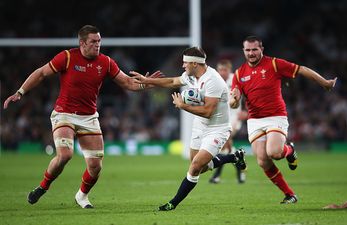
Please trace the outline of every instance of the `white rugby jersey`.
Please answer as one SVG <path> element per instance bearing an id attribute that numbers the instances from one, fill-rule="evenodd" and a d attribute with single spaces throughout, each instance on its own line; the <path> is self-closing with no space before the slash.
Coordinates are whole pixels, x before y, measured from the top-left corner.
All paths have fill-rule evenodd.
<path id="1" fill-rule="evenodd" d="M 199 120 L 203 124 L 211 127 L 218 126 L 229 126 L 230 124 L 229 94 L 227 85 L 218 72 L 214 69 L 208 66 L 206 72 L 197 80 L 195 76 L 188 76 L 185 71 L 180 77 L 180 80 L 183 85 L 186 85 L 191 88 L 198 88 L 200 92 L 202 99 L 206 97 L 212 97 L 219 98 L 219 102 L 215 111 L 209 119 L 195 115 L 195 120 Z"/>

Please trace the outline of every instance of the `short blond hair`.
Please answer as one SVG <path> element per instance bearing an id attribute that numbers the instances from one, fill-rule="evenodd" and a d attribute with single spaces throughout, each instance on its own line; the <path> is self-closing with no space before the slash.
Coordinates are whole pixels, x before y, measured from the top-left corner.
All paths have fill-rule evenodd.
<path id="1" fill-rule="evenodd" d="M 218 60 L 217 67 L 220 66 L 226 67 L 231 70 L 232 70 L 232 66 L 233 68 L 232 63 L 230 60 L 226 59 L 223 59 L 219 61 Z"/>

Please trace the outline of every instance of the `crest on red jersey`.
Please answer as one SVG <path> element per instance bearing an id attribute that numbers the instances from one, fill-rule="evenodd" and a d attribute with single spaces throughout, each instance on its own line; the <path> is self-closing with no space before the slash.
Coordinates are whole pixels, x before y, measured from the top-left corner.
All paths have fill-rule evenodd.
<path id="1" fill-rule="evenodd" d="M 102 70 L 102 68 L 99 64 L 96 68 L 98 71 L 99 76 L 100 75 Z"/>
<path id="2" fill-rule="evenodd" d="M 263 69 L 259 72 L 262 74 L 261 77 L 262 79 L 266 79 L 266 74 L 265 76 L 266 71 L 267 70 Z"/>

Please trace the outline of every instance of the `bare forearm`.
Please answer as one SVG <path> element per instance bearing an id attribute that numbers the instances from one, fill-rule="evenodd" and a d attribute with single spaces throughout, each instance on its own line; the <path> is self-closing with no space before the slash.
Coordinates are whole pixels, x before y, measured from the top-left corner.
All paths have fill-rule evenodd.
<path id="1" fill-rule="evenodd" d="M 29 75 L 29 76 L 24 82 L 21 87 L 25 92 L 27 92 L 38 85 L 44 78 L 45 77 L 42 71 L 42 68 L 39 68 Z"/>
<path id="2" fill-rule="evenodd" d="M 313 70 L 309 68 L 304 66 L 300 66 L 300 68 L 298 72 L 301 75 L 312 80 L 317 82 L 320 86 L 325 87 L 328 85 L 328 81 L 323 77 L 319 74 Z"/>
<path id="3" fill-rule="evenodd" d="M 205 106 L 194 106 L 186 104 L 183 104 L 179 107 L 182 109 L 186 111 L 195 115 L 203 117 L 209 119 L 211 117 L 212 113 L 211 111 L 205 108 Z"/>
<path id="4" fill-rule="evenodd" d="M 178 80 L 175 78 L 147 78 L 146 80 L 146 84 L 150 85 L 159 86 L 157 87 L 172 88 L 176 88 L 181 86 L 181 83 L 176 81 Z"/>

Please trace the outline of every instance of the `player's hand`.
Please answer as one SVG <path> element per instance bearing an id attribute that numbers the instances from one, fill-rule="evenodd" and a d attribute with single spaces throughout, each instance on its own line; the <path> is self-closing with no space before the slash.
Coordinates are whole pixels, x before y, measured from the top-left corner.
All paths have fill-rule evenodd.
<path id="1" fill-rule="evenodd" d="M 135 71 L 131 71 L 129 72 L 132 76 L 133 74 L 132 79 L 134 79 L 134 82 L 140 84 L 145 84 L 149 83 L 147 81 L 148 78 L 160 78 L 164 76 L 161 72 L 162 71 L 157 71 L 149 75 L 149 72 L 146 73 L 146 75 L 143 75 Z"/>
<path id="2" fill-rule="evenodd" d="M 241 97 L 241 94 L 238 88 L 235 87 L 232 91 L 231 90 L 230 97 L 229 106 L 232 108 L 237 108 L 239 106 Z"/>
<path id="3" fill-rule="evenodd" d="M 172 95 L 173 100 L 173 104 L 176 106 L 174 107 L 181 108 L 184 103 L 182 99 L 181 94 L 179 93 L 174 92 Z"/>
<path id="4" fill-rule="evenodd" d="M 337 77 L 336 77 L 333 79 L 327 80 L 327 84 L 324 88 L 329 91 L 335 87 L 337 79 Z"/>
<path id="5" fill-rule="evenodd" d="M 341 208 L 339 205 L 335 204 L 332 204 L 328 205 L 322 208 L 325 209 L 337 209 Z"/>
<path id="6" fill-rule="evenodd" d="M 17 92 L 16 93 L 8 97 L 5 101 L 3 107 L 4 109 L 8 109 L 7 108 L 10 102 L 15 102 L 21 99 L 22 96 Z"/>
<path id="7" fill-rule="evenodd" d="M 241 93 L 239 89 L 235 87 L 231 92 L 230 95 L 231 95 L 231 99 L 236 99 L 234 100 L 239 101 L 241 97 Z"/>
<path id="8" fill-rule="evenodd" d="M 159 78 L 164 77 L 164 76 L 161 71 L 159 71 L 159 70 L 155 72 L 150 75 L 149 76 L 149 72 L 146 73 L 146 77 L 151 78 Z"/>
<path id="9" fill-rule="evenodd" d="M 130 77 L 135 80 L 134 81 L 134 82 L 140 84 L 145 84 L 146 79 L 149 73 L 146 73 L 146 76 L 143 75 L 135 71 L 130 71 L 129 73 L 134 76 Z"/>

